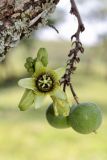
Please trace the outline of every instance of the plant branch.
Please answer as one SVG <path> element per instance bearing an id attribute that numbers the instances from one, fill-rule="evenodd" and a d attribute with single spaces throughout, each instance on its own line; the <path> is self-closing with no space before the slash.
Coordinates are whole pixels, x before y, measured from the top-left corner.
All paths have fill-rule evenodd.
<path id="1" fill-rule="evenodd" d="M 68 55 L 68 59 L 69 58 L 67 62 L 67 65 L 65 73 L 61 79 L 60 83 L 63 85 L 63 90 L 65 91 L 67 86 L 69 86 L 71 90 L 73 96 L 77 104 L 79 103 L 78 98 L 73 88 L 72 83 L 72 75 L 76 69 L 76 64 L 80 62 L 79 53 L 83 53 L 84 52 L 84 48 L 82 47 L 82 43 L 80 41 L 80 33 L 84 31 L 85 29 L 84 25 L 82 21 L 81 17 L 75 2 L 74 0 L 70 0 L 71 4 L 71 7 L 70 14 L 76 16 L 78 22 L 78 26 L 77 30 L 75 34 L 71 36 L 72 45 L 73 47 L 70 51 Z M 74 40 L 75 37 L 75 42 Z"/>
<path id="2" fill-rule="evenodd" d="M 79 12 L 75 2 L 74 0 L 70 0 L 72 6 L 70 12 L 71 14 L 75 15 L 78 21 L 78 27 L 77 32 L 71 37 L 71 41 L 75 36 L 77 42 L 78 40 L 79 42 L 79 36 L 81 31 L 82 33 L 85 29 L 84 24 L 83 23 Z"/>
<path id="3" fill-rule="evenodd" d="M 3 61 L 5 58 L 5 56 L 11 48 L 15 47 L 19 41 L 23 38 L 26 38 L 30 36 L 32 31 L 36 29 L 38 29 L 42 26 L 48 25 L 47 24 L 49 15 L 54 12 L 56 5 L 60 0 L 19 0 L 0 0 L 0 61 Z"/>

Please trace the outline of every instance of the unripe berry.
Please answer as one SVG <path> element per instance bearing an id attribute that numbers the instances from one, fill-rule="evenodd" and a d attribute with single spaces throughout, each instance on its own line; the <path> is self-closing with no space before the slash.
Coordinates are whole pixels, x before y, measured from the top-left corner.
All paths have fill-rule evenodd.
<path id="1" fill-rule="evenodd" d="M 80 103 L 82 104 L 73 105 L 73 107 L 71 109 L 70 113 L 68 117 L 68 122 L 71 127 L 76 131 L 82 134 L 87 134 L 92 132 L 96 132 L 96 131 L 99 127 L 101 125 L 102 119 L 102 114 L 100 109 L 96 104 L 92 103 Z"/>

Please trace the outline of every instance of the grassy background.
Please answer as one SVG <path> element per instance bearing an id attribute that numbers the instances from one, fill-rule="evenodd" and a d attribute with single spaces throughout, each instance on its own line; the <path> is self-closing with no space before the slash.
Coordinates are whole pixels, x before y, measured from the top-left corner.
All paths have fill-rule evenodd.
<path id="1" fill-rule="evenodd" d="M 42 109 L 36 110 L 32 108 L 25 112 L 20 112 L 17 107 L 21 97 L 23 93 L 23 89 L 17 86 L 17 80 L 21 77 L 26 77 L 28 76 L 23 66 L 23 62 L 25 61 L 26 57 L 33 54 L 40 47 L 46 47 L 49 52 L 49 65 L 54 68 L 58 67 L 65 64 L 67 54 L 70 48 L 70 44 L 67 42 L 37 42 L 29 46 L 22 44 L 16 49 L 10 53 L 12 55 L 8 57 L 6 64 L 1 64 L 0 67 L 0 131 L 0 160 L 55 160 L 59 159 L 64 160 L 106 160 L 107 158 L 107 119 L 107 92 L 106 65 L 103 59 L 101 50 L 97 48 L 86 48 L 86 54 L 81 56 L 81 61 L 76 72 L 73 76 L 73 81 L 74 87 L 79 98 L 81 102 L 91 101 L 98 104 L 101 108 L 103 113 L 103 121 L 102 125 L 99 129 L 97 134 L 82 135 L 75 132 L 72 128 L 59 130 L 51 127 L 47 122 L 45 117 L 45 113 L 48 103 L 47 99 L 46 103 Z M 72 96 L 68 90 L 68 94 L 72 102 L 74 103 Z"/>

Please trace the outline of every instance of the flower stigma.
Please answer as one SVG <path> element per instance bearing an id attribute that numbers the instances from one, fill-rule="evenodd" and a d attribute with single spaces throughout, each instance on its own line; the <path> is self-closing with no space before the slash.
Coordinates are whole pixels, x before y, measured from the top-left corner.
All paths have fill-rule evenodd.
<path id="1" fill-rule="evenodd" d="M 45 72 L 47 73 L 43 73 L 38 76 L 35 81 L 36 86 L 39 91 L 42 92 L 46 92 L 44 93 L 52 91 L 55 85 L 53 76 L 49 73 Z"/>

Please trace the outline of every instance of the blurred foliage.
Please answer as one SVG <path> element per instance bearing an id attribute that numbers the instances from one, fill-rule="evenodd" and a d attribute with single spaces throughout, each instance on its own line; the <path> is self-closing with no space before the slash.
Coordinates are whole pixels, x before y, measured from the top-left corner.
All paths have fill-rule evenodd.
<path id="1" fill-rule="evenodd" d="M 10 51 L 5 62 L 0 64 L 0 83 L 4 83 L 6 81 L 10 79 L 11 80 L 15 78 L 19 78 L 27 74 L 26 69 L 25 71 L 24 65 L 26 57 L 31 56 L 36 56 L 36 54 L 37 50 L 41 47 L 43 47 L 47 48 L 48 52 L 49 52 L 50 64 L 53 67 L 57 67 L 61 65 L 66 65 L 67 55 L 69 51 L 71 43 L 66 41 L 58 42 L 52 41 L 54 42 L 43 42 L 35 41 L 35 39 L 27 39 L 29 40 L 25 40 L 21 43 L 14 49 Z M 91 72 L 91 69 L 93 73 L 96 72 L 97 69 L 96 68 L 98 67 L 104 75 L 105 76 L 107 57 L 106 51 L 107 49 L 107 40 L 106 38 L 102 40 L 101 41 L 100 43 L 92 47 L 86 47 L 85 50 L 85 56 L 81 56 L 81 60 L 82 66 L 84 63 L 85 67 L 82 70 L 83 73 Z M 99 67 L 99 64 L 101 64 L 101 67 Z M 60 62 L 59 64 L 59 60 L 60 58 Z"/>

